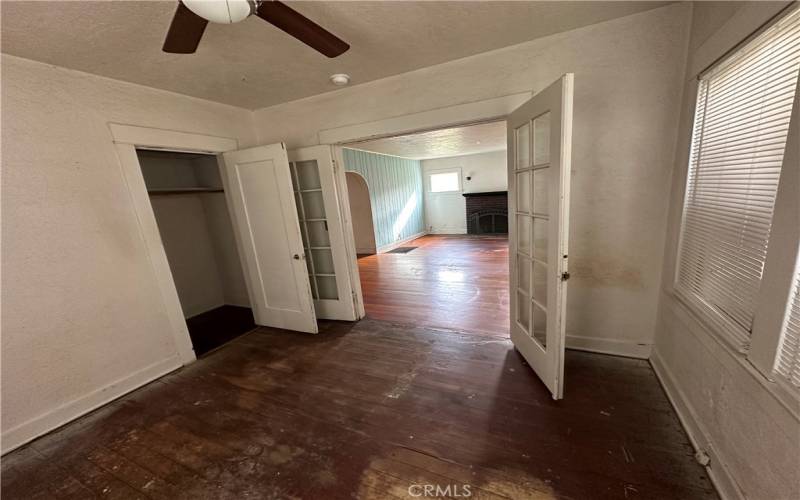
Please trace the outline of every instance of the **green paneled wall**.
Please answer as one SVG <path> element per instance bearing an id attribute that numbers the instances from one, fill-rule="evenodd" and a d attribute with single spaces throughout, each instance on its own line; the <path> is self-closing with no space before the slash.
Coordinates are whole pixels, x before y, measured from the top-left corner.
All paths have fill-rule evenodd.
<path id="1" fill-rule="evenodd" d="M 343 148 L 345 170 L 356 172 L 364 177 L 368 185 L 373 214 L 373 222 L 376 234 L 376 246 L 381 247 L 424 231 L 423 190 L 423 181 L 420 161 Z"/>

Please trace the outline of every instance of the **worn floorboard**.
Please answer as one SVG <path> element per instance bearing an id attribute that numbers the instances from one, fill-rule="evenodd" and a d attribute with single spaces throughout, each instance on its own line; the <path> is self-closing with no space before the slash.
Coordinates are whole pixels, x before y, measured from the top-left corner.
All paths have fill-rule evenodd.
<path id="1" fill-rule="evenodd" d="M 418 248 L 408 254 L 368 256 L 359 259 L 368 319 L 357 323 L 323 322 L 318 336 L 261 327 L 236 339 L 194 363 L 116 401 L 2 458 L 2 498 L 240 498 L 365 499 L 424 498 L 425 486 L 438 498 L 525 499 L 573 498 L 578 499 L 715 499 L 715 494 L 657 380 L 646 361 L 567 351 L 565 400 L 555 401 L 508 341 L 507 240 L 501 237 L 429 237 L 412 242 Z"/>
<path id="2" fill-rule="evenodd" d="M 365 319 L 358 323 L 325 322 L 318 336 L 261 328 L 241 337 L 194 363 L 2 458 L 2 498 L 348 498 L 410 498 L 409 489 L 414 484 L 449 486 L 451 495 L 468 485 L 473 498 L 716 498 L 703 469 L 694 462 L 691 448 L 646 361 L 568 351 L 566 399 L 555 402 L 507 340 Z"/>
<path id="3" fill-rule="evenodd" d="M 358 257 L 359 269 L 366 312 L 369 318 L 507 337 L 509 332 L 508 241 L 507 236 L 427 235 L 406 244 L 418 248 L 406 254 L 394 254 L 384 253 Z"/>

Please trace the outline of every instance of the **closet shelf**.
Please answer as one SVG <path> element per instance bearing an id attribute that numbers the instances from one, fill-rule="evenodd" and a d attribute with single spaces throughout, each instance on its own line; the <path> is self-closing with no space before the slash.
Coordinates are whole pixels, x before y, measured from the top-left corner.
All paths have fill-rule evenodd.
<path id="1" fill-rule="evenodd" d="M 195 194 L 202 193 L 220 193 L 225 191 L 221 188 L 202 187 L 200 188 L 174 188 L 152 189 L 148 189 L 148 194 L 161 196 L 168 195 Z"/>

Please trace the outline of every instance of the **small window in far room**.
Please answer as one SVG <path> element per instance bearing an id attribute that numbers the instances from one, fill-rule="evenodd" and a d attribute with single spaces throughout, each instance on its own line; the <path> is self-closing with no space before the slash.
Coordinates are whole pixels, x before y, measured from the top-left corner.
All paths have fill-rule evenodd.
<path id="1" fill-rule="evenodd" d="M 461 190 L 460 183 L 460 173 L 456 171 L 446 172 L 430 174 L 430 192 L 434 193 L 457 192 Z"/>

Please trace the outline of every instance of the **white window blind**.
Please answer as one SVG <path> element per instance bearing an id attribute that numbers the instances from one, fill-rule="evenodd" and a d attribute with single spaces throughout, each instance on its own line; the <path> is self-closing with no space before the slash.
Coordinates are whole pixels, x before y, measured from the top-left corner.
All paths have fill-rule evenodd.
<path id="1" fill-rule="evenodd" d="M 794 386 L 800 387 L 800 269 L 796 275 L 792 298 L 789 305 L 789 309 L 785 324 L 775 370 Z"/>
<path id="2" fill-rule="evenodd" d="M 675 287 L 679 293 L 705 313 L 742 350 L 747 348 L 768 245 L 774 204 L 787 136 L 800 60 L 800 10 L 796 10 L 755 38 L 700 78 L 690 155 Z"/>

